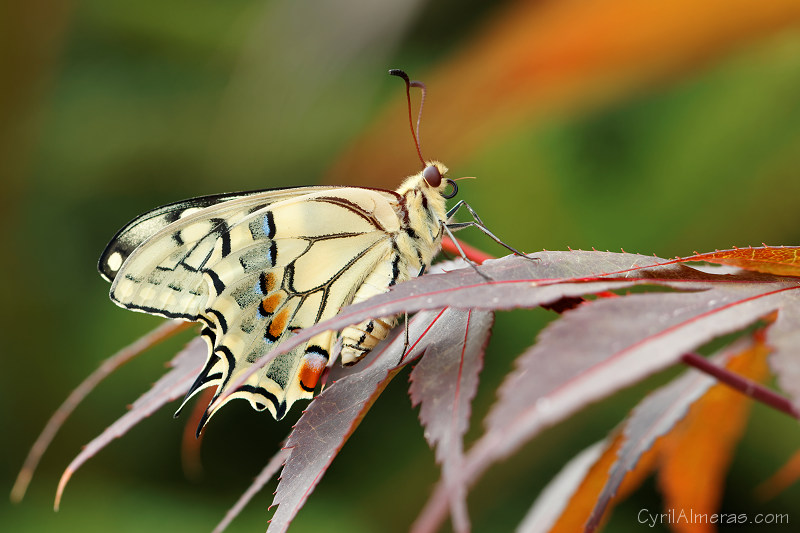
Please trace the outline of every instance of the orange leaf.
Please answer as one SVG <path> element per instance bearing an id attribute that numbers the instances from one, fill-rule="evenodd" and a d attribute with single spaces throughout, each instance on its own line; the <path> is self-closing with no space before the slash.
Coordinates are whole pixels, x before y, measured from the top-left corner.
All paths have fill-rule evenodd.
<path id="1" fill-rule="evenodd" d="M 800 247 L 775 247 L 765 246 L 754 248 L 736 248 L 691 256 L 682 259 L 682 261 L 703 261 L 711 263 L 730 265 L 749 270 L 777 275 L 800 276 Z"/>
<path id="2" fill-rule="evenodd" d="M 678 520 L 682 511 L 688 518 L 691 513 L 712 515 L 718 511 L 726 474 L 734 448 L 744 429 L 751 400 L 745 396 L 723 384 L 716 384 L 694 404 L 685 418 L 663 439 L 659 483 L 664 496 L 664 509 L 674 510 L 674 518 L 671 523 L 673 531 L 686 532 L 704 532 L 715 531 L 715 526 L 706 520 L 698 519 Z M 756 381 L 764 381 L 769 374 L 766 360 L 769 350 L 763 342 L 759 342 L 733 358 L 726 366 L 731 371 Z"/>
<path id="3" fill-rule="evenodd" d="M 676 523 L 681 511 L 712 514 L 717 511 L 721 487 L 733 447 L 739 439 L 743 429 L 750 399 L 722 383 L 713 386 L 692 406 L 684 419 L 679 422 L 671 432 L 655 441 L 650 449 L 642 455 L 634 469 L 628 472 L 608 508 L 612 508 L 640 485 L 643 480 L 657 467 L 660 471 L 659 481 L 665 496 L 665 509 L 676 509 L 671 524 L 676 531 L 713 531 L 708 524 Z M 618 454 L 622 441 L 622 434 L 618 433 L 586 475 L 549 533 L 579 531 L 583 529 L 608 479 L 609 471 L 618 459 Z M 764 343 L 764 336 L 756 334 L 757 343 L 729 360 L 726 369 L 762 382 L 769 374 L 766 362 L 767 348 Z"/>
<path id="4" fill-rule="evenodd" d="M 582 531 L 608 478 L 608 473 L 612 466 L 618 459 L 619 448 L 622 443 L 622 434 L 618 433 L 600 457 L 590 469 L 549 533 L 571 533 L 577 531 Z M 625 478 L 608 507 L 611 508 L 640 486 L 653 469 L 660 447 L 660 441 L 656 441 L 651 449 L 644 453 L 634 469 L 626 474 Z"/>
<path id="5" fill-rule="evenodd" d="M 744 45 L 771 36 L 788 27 L 800 25 L 800 4 L 795 0 L 608 0 L 602 1 L 566 0 L 557 2 L 515 2 L 498 13 L 451 60 L 437 67 L 434 75 L 424 75 L 429 92 L 422 128 L 423 152 L 450 163 L 462 160 L 472 152 L 496 139 L 497 132 L 519 127 L 555 111 L 578 109 L 618 100 L 654 85 L 678 79 L 706 65 L 719 61 Z M 326 181 L 375 186 L 394 186 L 402 169 L 416 172 L 419 167 L 408 131 L 406 101 L 398 87 L 396 101 L 336 164 Z"/>

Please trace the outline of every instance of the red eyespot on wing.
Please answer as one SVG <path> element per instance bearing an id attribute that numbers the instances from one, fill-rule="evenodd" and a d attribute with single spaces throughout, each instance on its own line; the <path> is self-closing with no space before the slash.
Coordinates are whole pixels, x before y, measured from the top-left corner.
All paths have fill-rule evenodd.
<path id="1" fill-rule="evenodd" d="M 327 364 L 327 358 L 315 353 L 307 353 L 304 357 L 299 374 L 300 386 L 308 392 L 313 392 Z"/>
<path id="2" fill-rule="evenodd" d="M 433 165 L 429 165 L 424 169 L 423 173 L 423 177 L 430 187 L 438 188 L 441 185 L 442 177 L 437 167 Z"/>

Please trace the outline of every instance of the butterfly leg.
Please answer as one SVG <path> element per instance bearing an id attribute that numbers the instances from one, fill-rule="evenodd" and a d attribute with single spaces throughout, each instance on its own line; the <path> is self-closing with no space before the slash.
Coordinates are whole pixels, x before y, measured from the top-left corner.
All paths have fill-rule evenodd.
<path id="1" fill-rule="evenodd" d="M 410 345 L 409 336 L 409 326 L 408 313 L 404 311 L 404 346 L 403 348 L 400 362 L 402 362 L 405 358 L 407 354 L 407 351 Z"/>
<path id="2" fill-rule="evenodd" d="M 475 272 L 488 281 L 490 281 L 493 279 L 482 272 L 481 272 L 476 263 L 470 259 L 468 257 L 463 250 L 460 245 L 458 241 L 454 236 L 450 228 L 451 225 L 445 224 L 447 223 L 442 223 L 442 227 L 445 232 L 454 244 L 459 252 L 460 256 L 472 267 Z"/>
<path id="3" fill-rule="evenodd" d="M 468 227 L 475 227 L 479 229 L 499 244 L 517 255 L 532 260 L 536 258 L 531 258 L 506 243 L 492 233 L 485 225 L 479 216 L 469 204 L 462 200 L 447 212 L 448 221 L 462 207 L 466 208 L 473 218 L 473 221 L 460 223 L 456 222 L 452 223 L 448 223 L 444 226 L 453 232 Z M 448 230 L 448 235 L 452 236 Z"/>

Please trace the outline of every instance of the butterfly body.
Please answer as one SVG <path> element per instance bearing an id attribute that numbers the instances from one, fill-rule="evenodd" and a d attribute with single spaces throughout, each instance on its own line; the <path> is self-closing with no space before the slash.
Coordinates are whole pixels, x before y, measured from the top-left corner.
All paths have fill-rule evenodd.
<path id="1" fill-rule="evenodd" d="M 123 308 L 203 323 L 202 334 L 210 349 L 207 363 L 186 398 L 207 387 L 216 387 L 216 397 L 226 391 L 226 385 L 293 332 L 336 315 L 342 307 L 387 291 L 393 285 L 410 278 L 428 266 L 440 248 L 443 226 L 447 218 L 444 192 L 449 182 L 440 178 L 447 170 L 439 163 L 431 163 L 439 180 L 426 178 L 424 171 L 407 179 L 397 191 L 351 187 L 309 187 L 203 197 L 158 208 L 133 220 L 116 235 L 100 258 L 99 270 L 112 284 L 110 298 Z M 341 362 L 354 364 L 387 335 L 394 322 L 394 317 L 377 317 L 335 333 L 323 333 L 289 353 L 277 357 L 228 397 L 247 399 L 256 410 L 268 409 L 276 418 L 281 418 L 296 399 L 310 398 L 339 338 L 342 342 Z"/>

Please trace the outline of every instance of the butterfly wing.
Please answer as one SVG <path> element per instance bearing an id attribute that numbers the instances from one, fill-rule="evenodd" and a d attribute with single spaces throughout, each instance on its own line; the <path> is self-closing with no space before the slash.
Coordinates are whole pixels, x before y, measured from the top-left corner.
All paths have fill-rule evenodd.
<path id="1" fill-rule="evenodd" d="M 232 379 L 293 332 L 335 315 L 342 306 L 350 302 L 359 286 L 378 265 L 392 264 L 393 238 L 401 224 L 392 202 L 397 200 L 391 192 L 356 188 L 302 188 L 300 194 L 284 191 L 236 198 L 193 211 L 171 223 L 138 245 L 123 263 L 114 277 L 110 297 L 121 306 L 169 317 L 203 321 L 203 333 L 211 352 L 206 366 L 187 397 L 204 388 L 217 385 L 217 397 Z M 280 419 L 296 399 L 312 397 L 316 381 L 327 361 L 335 339 L 333 334 L 323 334 L 288 354 L 279 356 L 229 397 L 247 398 L 255 409 L 268 409 Z M 152 216 L 145 215 L 136 220 L 167 219 L 164 210 Z M 174 209 L 186 212 L 185 205 Z"/>
<path id="2" fill-rule="evenodd" d="M 199 311 L 203 310 L 209 294 L 202 276 L 210 251 L 218 244 L 225 249 L 230 247 L 226 228 L 249 213 L 280 201 L 317 191 L 332 190 L 334 187 L 306 187 L 208 196 L 178 202 L 157 208 L 136 218 L 119 231 L 106 248 L 100 258 L 98 268 L 102 276 L 112 282 L 111 299 L 125 308 L 172 318 L 198 320 Z"/>
<path id="3" fill-rule="evenodd" d="M 197 197 L 168 204 L 154 209 L 135 218 L 118 231 L 102 253 L 98 262 L 98 270 L 103 278 L 110 282 L 113 281 L 122 265 L 138 246 L 168 226 L 193 213 L 210 207 L 231 201 L 243 199 L 251 199 L 253 205 L 260 206 L 318 190 L 328 190 L 334 187 L 302 187 L 238 192 Z M 222 212 L 215 215 L 220 218 Z M 251 204 L 246 201 L 238 203 Z"/>

